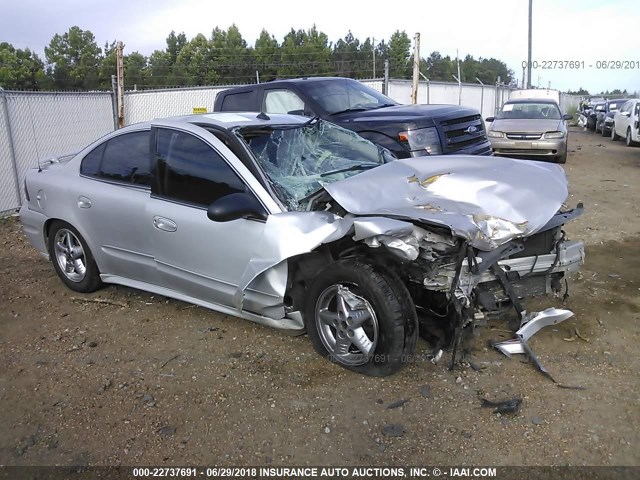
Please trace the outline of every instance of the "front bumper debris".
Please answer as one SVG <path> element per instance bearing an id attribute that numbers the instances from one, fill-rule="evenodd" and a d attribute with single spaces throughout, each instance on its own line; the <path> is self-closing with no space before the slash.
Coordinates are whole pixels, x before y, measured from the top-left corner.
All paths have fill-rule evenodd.
<path id="1" fill-rule="evenodd" d="M 566 320 L 574 315 L 571 311 L 564 309 L 559 309 L 551 307 L 541 312 L 536 312 L 526 315 L 522 322 L 519 330 L 515 332 L 516 338 L 502 342 L 496 343 L 493 346 L 509 357 L 514 354 L 523 354 L 527 353 L 522 343 L 527 341 L 540 330 L 546 326 L 555 325 Z"/>

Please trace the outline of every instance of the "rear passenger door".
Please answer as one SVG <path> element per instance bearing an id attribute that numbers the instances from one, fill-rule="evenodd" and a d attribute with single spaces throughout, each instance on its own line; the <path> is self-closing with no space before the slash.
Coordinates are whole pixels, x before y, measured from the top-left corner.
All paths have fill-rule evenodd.
<path id="1" fill-rule="evenodd" d="M 150 249 L 150 244 L 143 227 L 146 205 L 150 197 L 150 129 L 126 133 L 113 137 L 97 146 L 83 158 L 80 168 L 80 177 L 76 213 L 84 238 L 94 243 L 90 247 L 95 256 L 102 274 L 119 276 L 152 283 L 155 278 L 155 266 Z"/>

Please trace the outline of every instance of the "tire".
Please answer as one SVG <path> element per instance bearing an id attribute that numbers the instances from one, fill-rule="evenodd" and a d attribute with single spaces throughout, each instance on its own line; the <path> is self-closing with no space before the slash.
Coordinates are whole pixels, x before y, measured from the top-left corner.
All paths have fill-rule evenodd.
<path id="1" fill-rule="evenodd" d="M 598 125 L 598 121 L 596 120 L 594 132 L 597 133 L 599 133 Z"/>
<path id="2" fill-rule="evenodd" d="M 616 140 L 620 139 L 620 137 L 615 131 L 615 124 L 612 124 L 611 131 L 611 139 L 612 141 L 616 141 Z"/>
<path id="3" fill-rule="evenodd" d="M 93 256 L 84 239 L 74 227 L 65 222 L 55 220 L 49 229 L 48 242 L 50 258 L 58 275 L 68 288 L 78 292 L 87 293 L 95 291 L 102 287 L 99 271 Z"/>
<path id="4" fill-rule="evenodd" d="M 604 123 L 602 124 L 601 133 L 602 137 L 607 137 L 609 135 L 606 131 L 604 127 Z"/>
<path id="5" fill-rule="evenodd" d="M 406 286 L 393 275 L 378 269 L 362 259 L 346 259 L 331 264 L 319 273 L 308 290 L 304 316 L 307 333 L 315 350 L 323 357 L 347 369 L 370 376 L 386 376 L 395 373 L 405 366 L 415 351 L 418 334 L 418 321 L 415 307 Z"/>
<path id="6" fill-rule="evenodd" d="M 626 146 L 631 147 L 635 146 L 636 144 L 637 143 L 632 140 L 632 132 L 630 126 L 627 130 L 625 138 L 625 142 Z"/>
<path id="7" fill-rule="evenodd" d="M 566 151 L 563 155 L 556 157 L 556 162 L 559 164 L 565 164 L 567 159 L 567 155 Z"/>

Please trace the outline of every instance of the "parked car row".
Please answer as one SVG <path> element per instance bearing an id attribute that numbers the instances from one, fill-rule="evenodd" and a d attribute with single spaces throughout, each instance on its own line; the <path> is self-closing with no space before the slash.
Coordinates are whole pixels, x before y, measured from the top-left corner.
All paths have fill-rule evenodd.
<path id="1" fill-rule="evenodd" d="M 632 146 L 640 144 L 640 99 L 610 99 L 605 101 L 593 104 L 590 110 L 585 111 L 586 121 L 586 128 L 600 134 L 604 137 L 608 136 L 613 140 L 624 139 L 627 146 Z"/>

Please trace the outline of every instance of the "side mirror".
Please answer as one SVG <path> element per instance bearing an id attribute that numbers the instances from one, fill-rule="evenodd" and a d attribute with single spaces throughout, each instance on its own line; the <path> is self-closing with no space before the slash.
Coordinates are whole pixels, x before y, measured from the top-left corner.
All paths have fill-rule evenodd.
<path id="1" fill-rule="evenodd" d="M 571 120 L 573 119 L 573 115 L 569 114 L 564 114 L 562 117 L 563 120 Z"/>
<path id="2" fill-rule="evenodd" d="M 495 119 L 495 117 L 487 117 L 485 120 L 488 122 L 493 122 Z"/>
<path id="3" fill-rule="evenodd" d="M 217 222 L 226 222 L 243 218 L 255 218 L 265 220 L 267 216 L 264 208 L 255 197 L 252 193 L 234 193 L 220 198 L 212 203 L 207 210 L 207 217 L 211 220 Z"/>

